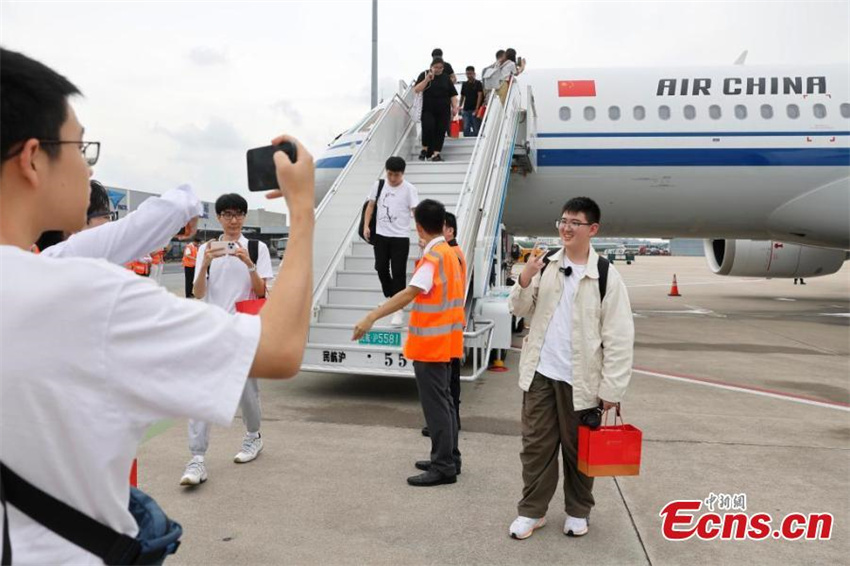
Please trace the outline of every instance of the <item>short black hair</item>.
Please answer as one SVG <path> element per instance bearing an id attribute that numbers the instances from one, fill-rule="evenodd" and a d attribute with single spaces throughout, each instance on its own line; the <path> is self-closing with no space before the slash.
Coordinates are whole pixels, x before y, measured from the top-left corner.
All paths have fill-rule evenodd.
<path id="1" fill-rule="evenodd" d="M 202 237 L 198 234 L 196 233 L 192 240 L 193 242 L 198 243 L 202 242 Z"/>
<path id="2" fill-rule="evenodd" d="M 97 217 L 108 215 L 112 212 L 111 203 L 107 189 L 99 181 L 92 179 L 90 182 L 90 193 L 89 206 L 87 212 L 87 220 Z"/>
<path id="3" fill-rule="evenodd" d="M 496 52 L 496 57 L 497 59 L 504 55 L 506 51 L 501 49 Z"/>
<path id="4" fill-rule="evenodd" d="M 14 147 L 34 138 L 41 140 L 58 140 L 60 131 L 68 116 L 67 97 L 80 93 L 79 89 L 63 76 L 43 64 L 17 52 L 0 49 L 0 124 L 0 147 L 1 163 L 14 156 Z M 57 157 L 61 147 L 57 144 L 46 144 L 41 146 L 51 159 Z"/>
<path id="5" fill-rule="evenodd" d="M 446 211 L 444 206 L 441 202 L 431 199 L 424 199 L 416 207 L 414 211 L 414 216 L 416 223 L 420 225 L 425 232 L 430 235 L 441 235 L 445 221 Z"/>
<path id="6" fill-rule="evenodd" d="M 402 157 L 398 156 L 390 156 L 385 163 L 385 167 L 388 172 L 397 172 L 404 173 L 406 166 L 406 162 Z"/>
<path id="7" fill-rule="evenodd" d="M 238 194 L 234 193 L 221 195 L 215 202 L 215 209 L 217 216 L 228 210 L 233 210 L 240 211 L 247 214 L 248 208 L 248 204 L 245 198 Z"/>
<path id="8" fill-rule="evenodd" d="M 474 66 L 470 66 L 472 65 L 466 67 L 466 71 L 471 71 L 475 72 L 475 70 Z"/>
<path id="9" fill-rule="evenodd" d="M 566 202 L 562 210 L 562 215 L 564 212 L 579 213 L 584 213 L 587 220 L 591 223 L 599 223 L 601 219 L 601 212 L 597 203 L 588 197 L 575 197 Z"/>
<path id="10" fill-rule="evenodd" d="M 507 59 L 512 61 L 516 64 L 516 56 L 517 58 L 516 50 L 512 48 L 508 48 L 505 52 L 504 54 L 506 58 Z"/>
<path id="11" fill-rule="evenodd" d="M 442 49 L 438 48 L 434 48 L 431 53 L 432 58 L 442 57 L 443 53 Z"/>
<path id="12" fill-rule="evenodd" d="M 441 64 L 445 65 L 445 64 L 444 60 L 440 57 L 434 57 L 430 65 L 431 66 L 433 66 L 437 64 Z"/>
<path id="13" fill-rule="evenodd" d="M 444 221 L 445 226 L 453 230 L 453 233 L 456 238 L 457 234 L 457 223 L 456 216 L 452 213 L 447 211 L 445 214 L 445 223 Z"/>

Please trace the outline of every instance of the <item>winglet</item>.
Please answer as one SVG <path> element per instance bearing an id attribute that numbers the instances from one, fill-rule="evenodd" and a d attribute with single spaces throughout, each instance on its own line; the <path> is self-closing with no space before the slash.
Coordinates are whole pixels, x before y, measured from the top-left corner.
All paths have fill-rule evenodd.
<path id="1" fill-rule="evenodd" d="M 736 60 L 734 64 L 737 65 L 744 65 L 745 63 L 746 58 L 748 54 L 748 50 L 744 50 L 741 54 Z"/>

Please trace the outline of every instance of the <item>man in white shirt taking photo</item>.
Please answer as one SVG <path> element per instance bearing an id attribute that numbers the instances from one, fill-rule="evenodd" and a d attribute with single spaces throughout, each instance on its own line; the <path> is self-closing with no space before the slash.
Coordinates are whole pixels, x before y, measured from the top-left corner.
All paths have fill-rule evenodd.
<path id="1" fill-rule="evenodd" d="M 215 211 L 224 234 L 217 241 L 210 241 L 200 246 L 196 261 L 197 265 L 193 293 L 196 298 L 217 306 L 230 313 L 236 313 L 236 302 L 265 297 L 268 283 L 273 276 L 269 252 L 265 243 L 258 241 L 251 242 L 241 233 L 249 205 L 243 197 L 235 193 L 220 196 L 215 202 Z M 255 459 L 264 447 L 260 432 L 261 414 L 258 383 L 256 378 L 248 378 L 240 403 L 242 418 L 247 430 L 240 450 L 233 459 L 237 463 L 246 463 Z M 192 456 L 180 481 L 181 485 L 197 485 L 207 480 L 208 476 L 205 460 L 205 455 L 209 445 L 210 423 L 200 420 L 190 420 L 188 425 L 189 445 Z M 227 243 L 235 243 L 234 248 L 220 247 Z M 252 248 L 257 257 L 250 257 Z M 217 250 L 210 248 L 219 243 Z"/>

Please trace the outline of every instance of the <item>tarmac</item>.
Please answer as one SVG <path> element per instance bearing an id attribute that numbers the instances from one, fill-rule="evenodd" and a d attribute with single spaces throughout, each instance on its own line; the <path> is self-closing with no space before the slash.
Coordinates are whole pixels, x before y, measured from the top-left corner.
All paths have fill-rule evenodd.
<path id="1" fill-rule="evenodd" d="M 408 487 L 404 478 L 415 474 L 414 460 L 427 458 L 431 443 L 419 433 L 423 420 L 413 380 L 305 372 L 290 381 L 262 381 L 264 452 L 251 464 L 233 464 L 244 430 L 238 419 L 230 428 L 214 428 L 207 460 L 210 480 L 195 489 L 177 485 L 188 456 L 185 421 L 161 427 L 139 450 L 139 482 L 184 528 L 183 544 L 168 564 L 657 564 L 845 564 L 850 548 L 850 264 L 832 276 L 808 279 L 804 287 L 786 281 L 712 276 L 701 257 L 639 257 L 633 265 L 615 264 L 628 285 L 636 324 L 635 371 L 623 405 L 624 419 L 644 431 L 640 476 L 596 478 L 589 534 L 581 538 L 564 537 L 562 493 L 556 492 L 547 515 L 548 525 L 523 542 L 507 536 L 521 494 L 520 437 L 521 390 L 517 386 L 518 349 L 507 352 L 508 373 L 486 373 L 476 382 L 462 383 L 460 447 L 463 453 L 463 472 L 455 485 L 426 488 Z M 746 514 L 770 513 L 775 527 L 789 513 L 831 513 L 834 519 L 831 540 L 665 540 L 660 510 L 674 500 L 704 500 L 712 494 L 746 494 Z M 168 265 L 163 284 L 182 294 L 182 273 Z M 667 297 L 674 272 L 683 297 Z"/>

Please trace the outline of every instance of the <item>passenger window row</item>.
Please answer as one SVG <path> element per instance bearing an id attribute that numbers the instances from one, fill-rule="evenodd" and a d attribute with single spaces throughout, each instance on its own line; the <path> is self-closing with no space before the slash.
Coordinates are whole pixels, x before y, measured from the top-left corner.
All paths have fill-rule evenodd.
<path id="1" fill-rule="evenodd" d="M 774 117 L 774 107 L 769 104 L 762 104 L 759 108 L 760 117 L 768 121 Z M 827 107 L 821 103 L 817 103 L 812 106 L 812 111 L 815 118 L 824 120 L 827 116 Z M 787 105 L 785 109 L 787 117 L 793 119 L 798 119 L 801 114 L 800 106 L 792 103 Z M 748 115 L 747 105 L 741 104 L 736 104 L 733 109 L 734 116 L 741 120 L 747 119 Z M 632 115 L 635 121 L 643 121 L 646 117 L 646 107 L 638 105 L 633 108 Z M 708 114 L 711 119 L 718 120 L 722 118 L 723 113 L 720 105 L 711 105 L 708 109 Z M 672 118 L 671 108 L 666 105 L 660 105 L 657 110 L 659 118 L 666 121 Z M 683 109 L 683 115 L 686 120 L 694 120 L 697 116 L 697 109 L 692 105 L 686 105 Z M 592 106 L 584 106 L 583 111 L 584 121 L 594 121 L 596 117 L 596 108 Z M 621 110 L 619 106 L 609 106 L 608 111 L 608 118 L 612 121 L 618 121 L 621 117 Z M 559 110 L 559 118 L 563 121 L 569 121 L 572 117 L 571 107 L 563 106 Z M 842 103 L 839 107 L 840 114 L 844 118 L 850 118 L 850 103 Z"/>

